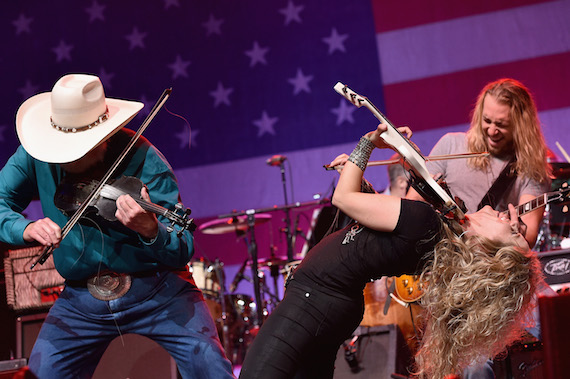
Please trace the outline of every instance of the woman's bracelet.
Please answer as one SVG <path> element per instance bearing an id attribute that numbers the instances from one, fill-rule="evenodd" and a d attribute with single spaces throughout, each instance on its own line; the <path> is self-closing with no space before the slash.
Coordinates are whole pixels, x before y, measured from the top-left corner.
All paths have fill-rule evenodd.
<path id="1" fill-rule="evenodd" d="M 372 141 L 365 137 L 361 137 L 361 138 L 357 145 L 349 156 L 348 160 L 356 165 L 363 171 L 364 171 L 366 167 L 372 151 L 375 146 Z"/>

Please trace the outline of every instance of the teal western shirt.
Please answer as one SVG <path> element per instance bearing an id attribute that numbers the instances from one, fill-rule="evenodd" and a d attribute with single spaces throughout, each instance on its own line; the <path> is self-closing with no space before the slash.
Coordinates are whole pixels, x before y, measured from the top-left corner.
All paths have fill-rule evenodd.
<path id="1" fill-rule="evenodd" d="M 149 270 L 176 269 L 183 269 L 193 254 L 193 237 L 189 231 L 184 231 L 180 237 L 175 234 L 180 229 L 175 225 L 175 230 L 169 233 L 166 227 L 171 223 L 164 217 L 159 215 L 159 229 L 157 237 L 149 243 L 142 240 L 140 236 L 117 221 L 108 221 L 95 214 L 88 213 L 68 234 L 53 252 L 56 269 L 66 279 L 81 280 L 106 269 L 123 273 L 131 273 Z M 22 213 L 32 200 L 39 198 L 44 215 L 63 227 L 69 218 L 54 205 L 54 195 L 58 186 L 64 177 L 64 172 L 60 166 L 39 161 L 31 157 L 21 145 L 0 172 L 0 240 L 11 245 L 27 245 L 23 238 L 23 232 L 27 225 L 33 221 L 25 218 Z M 147 187 L 152 202 L 172 210 L 179 199 L 179 191 L 176 179 L 170 166 L 160 152 L 142 136 L 119 168 L 115 178 L 123 176 L 133 176 L 139 178 Z M 135 133 L 127 129 L 123 129 L 110 138 L 105 159 L 105 166 L 110 167 Z M 95 180 L 102 178 L 101 174 Z"/>

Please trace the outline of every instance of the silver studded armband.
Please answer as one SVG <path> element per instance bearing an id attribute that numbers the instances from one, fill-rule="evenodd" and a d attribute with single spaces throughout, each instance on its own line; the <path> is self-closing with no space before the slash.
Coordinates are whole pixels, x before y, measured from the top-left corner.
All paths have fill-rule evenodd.
<path id="1" fill-rule="evenodd" d="M 375 146 L 370 140 L 365 137 L 361 137 L 361 138 L 357 145 L 349 156 L 348 160 L 356 165 L 363 171 L 364 171 L 366 167 L 372 151 Z"/>

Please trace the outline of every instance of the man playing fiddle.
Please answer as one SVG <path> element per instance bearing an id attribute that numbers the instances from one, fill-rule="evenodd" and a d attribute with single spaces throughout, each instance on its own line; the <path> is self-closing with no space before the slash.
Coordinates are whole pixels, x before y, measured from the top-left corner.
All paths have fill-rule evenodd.
<path id="1" fill-rule="evenodd" d="M 56 269 L 66 280 L 65 288 L 47 315 L 30 356 L 29 367 L 32 373 L 41 378 L 90 377 L 110 342 L 116 337 L 128 333 L 140 334 L 158 342 L 174 359 L 183 378 L 204 377 L 216 378 L 233 377 L 231 365 L 226 358 L 217 335 L 217 331 L 200 291 L 194 284 L 185 268 L 193 253 L 193 237 L 189 231 L 176 226 L 171 230 L 168 219 L 144 210 L 135 199 L 139 194 L 124 194 L 115 199 L 115 221 L 109 221 L 92 212 L 86 214 L 62 240 L 62 227 L 67 224 L 70 214 L 66 214 L 56 206 L 64 184 L 101 179 L 128 145 L 135 132 L 122 128 L 142 109 L 143 103 L 106 98 L 99 78 L 90 75 L 74 74 L 64 76 L 56 82 L 51 93 L 44 93 L 31 97 L 20 106 L 16 119 L 17 132 L 21 145 L 0 172 L 0 240 L 12 245 L 40 245 L 52 248 Z M 128 176 L 136 177 L 145 185 L 140 192 L 142 200 L 173 209 L 180 199 L 177 182 L 170 166 L 160 152 L 141 136 L 117 169 L 112 179 Z M 45 218 L 33 222 L 20 214 L 34 198 L 39 198 Z"/>

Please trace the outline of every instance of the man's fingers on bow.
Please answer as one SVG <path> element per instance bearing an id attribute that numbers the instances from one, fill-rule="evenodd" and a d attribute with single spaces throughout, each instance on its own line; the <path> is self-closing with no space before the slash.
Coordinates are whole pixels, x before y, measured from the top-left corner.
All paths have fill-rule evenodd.
<path id="1" fill-rule="evenodd" d="M 58 224 L 57 224 L 48 218 L 44 218 L 29 224 L 24 231 L 24 239 L 29 242 L 36 241 L 45 246 L 59 246 L 59 242 L 61 241 L 61 229 Z"/>

